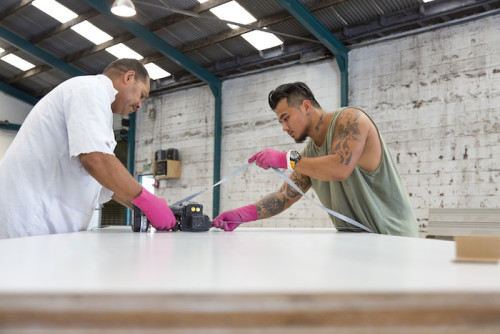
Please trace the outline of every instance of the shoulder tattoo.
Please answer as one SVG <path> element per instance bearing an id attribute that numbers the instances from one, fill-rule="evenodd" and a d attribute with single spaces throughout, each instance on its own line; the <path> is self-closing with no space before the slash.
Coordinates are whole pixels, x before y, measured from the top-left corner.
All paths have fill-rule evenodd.
<path id="1" fill-rule="evenodd" d="M 343 164 L 348 165 L 352 157 L 352 151 L 350 147 L 350 142 L 355 141 L 360 141 L 359 119 L 361 114 L 359 110 L 355 109 L 347 109 L 340 114 L 338 120 L 337 119 L 338 124 L 337 129 L 335 135 L 335 140 L 337 143 L 334 148 L 334 152 L 339 156 L 341 160 L 340 163 Z"/>

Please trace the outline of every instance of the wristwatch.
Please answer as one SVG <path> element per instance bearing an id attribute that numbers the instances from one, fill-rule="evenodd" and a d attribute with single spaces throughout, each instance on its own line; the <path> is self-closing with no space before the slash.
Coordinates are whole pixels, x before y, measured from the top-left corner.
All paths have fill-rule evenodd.
<path id="1" fill-rule="evenodd" d="M 301 155 L 296 151 L 289 151 L 288 154 L 288 168 L 295 169 L 295 166 L 297 162 L 301 159 Z"/>

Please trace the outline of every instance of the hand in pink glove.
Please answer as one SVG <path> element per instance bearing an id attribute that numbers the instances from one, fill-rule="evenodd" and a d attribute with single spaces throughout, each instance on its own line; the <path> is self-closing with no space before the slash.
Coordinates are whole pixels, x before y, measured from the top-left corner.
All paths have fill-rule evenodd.
<path id="1" fill-rule="evenodd" d="M 228 231 L 232 231 L 236 228 L 242 223 L 257 220 L 258 218 L 257 208 L 253 205 L 249 205 L 240 208 L 224 212 L 215 218 L 212 222 L 212 226 Z"/>
<path id="2" fill-rule="evenodd" d="M 248 161 L 250 163 L 256 161 L 256 165 L 266 170 L 271 167 L 282 168 L 287 169 L 287 152 L 280 152 L 269 148 L 261 151 L 252 156 Z"/>
<path id="3" fill-rule="evenodd" d="M 168 230 L 173 228 L 176 224 L 176 220 L 171 210 L 166 203 L 165 199 L 158 197 L 152 194 L 143 187 L 141 194 L 137 197 L 131 201 L 135 205 L 144 212 L 144 213 L 153 226 L 158 230 Z"/>

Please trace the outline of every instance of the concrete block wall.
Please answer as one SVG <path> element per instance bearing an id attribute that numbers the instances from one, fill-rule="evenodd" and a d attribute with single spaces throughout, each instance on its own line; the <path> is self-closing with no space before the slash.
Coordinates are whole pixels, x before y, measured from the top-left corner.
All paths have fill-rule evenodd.
<path id="1" fill-rule="evenodd" d="M 172 204 L 181 199 L 206 188 L 213 184 L 214 97 L 207 86 L 200 87 L 151 98 L 144 103 L 142 108 L 137 113 L 136 151 L 135 162 L 135 168 L 136 174 L 151 174 L 152 170 L 155 152 L 161 149 L 173 148 L 178 149 L 181 162 L 181 178 L 164 180 L 154 193 L 165 198 L 168 204 Z M 194 199 L 204 205 L 204 211 L 211 216 L 212 204 L 212 192 L 208 191 Z M 152 104 L 153 112 L 147 113 L 147 104 Z"/>
<path id="2" fill-rule="evenodd" d="M 247 162 L 252 155 L 265 148 L 271 148 L 282 151 L 302 149 L 305 144 L 298 144 L 284 132 L 275 114 L 268 105 L 268 93 L 279 85 L 290 82 L 303 81 L 309 85 L 319 103 L 327 110 L 334 110 L 340 106 L 340 75 L 335 61 L 330 60 L 323 62 L 270 71 L 226 81 L 223 84 L 223 126 L 222 149 L 222 175 L 227 175 Z M 279 189 L 284 181 L 272 170 L 265 170 L 253 165 L 242 174 L 222 185 L 221 192 L 221 211 L 227 210 L 254 203 L 266 195 Z M 304 198 L 284 212 L 272 218 L 250 223 L 249 226 L 288 227 L 309 226 L 332 227 L 332 223 L 326 214 Z M 318 201 L 314 191 L 310 190 L 307 194 Z"/>
<path id="3" fill-rule="evenodd" d="M 432 207 L 461 208 L 498 208 L 500 204 L 499 186 L 500 182 L 500 33 L 500 15 L 356 49 L 349 53 L 350 104 L 366 109 L 375 121 L 389 146 L 408 191 L 422 231 L 426 231 L 428 220 L 428 209 Z"/>

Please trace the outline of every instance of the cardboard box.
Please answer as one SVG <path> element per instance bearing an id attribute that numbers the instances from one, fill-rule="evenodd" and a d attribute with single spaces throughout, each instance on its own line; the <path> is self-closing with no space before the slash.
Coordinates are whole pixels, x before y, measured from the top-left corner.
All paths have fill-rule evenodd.
<path id="1" fill-rule="evenodd" d="M 158 180 L 165 179 L 180 178 L 180 161 L 176 160 L 162 160 L 158 161 L 154 161 L 153 168 L 154 179 Z"/>
<path id="2" fill-rule="evenodd" d="M 497 263 L 500 258 L 500 236 L 455 236 L 456 250 L 456 262 L 478 262 Z"/>

